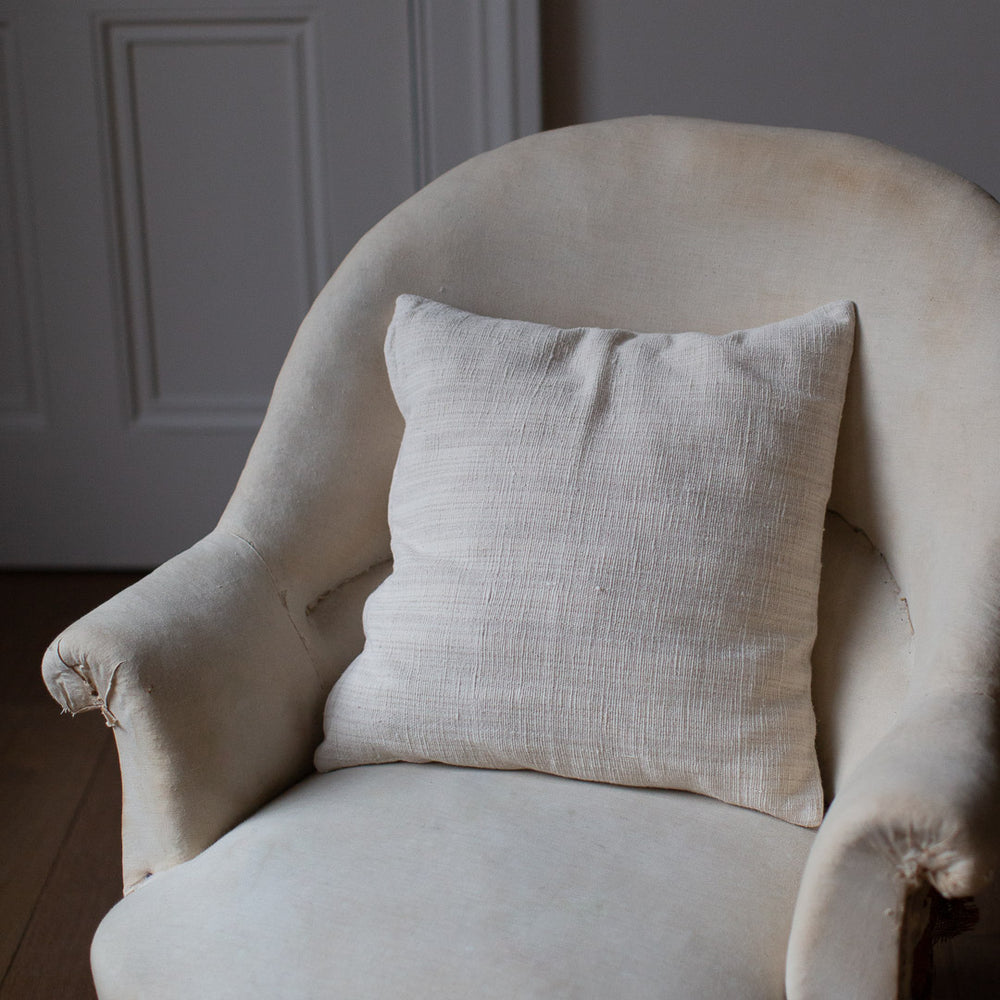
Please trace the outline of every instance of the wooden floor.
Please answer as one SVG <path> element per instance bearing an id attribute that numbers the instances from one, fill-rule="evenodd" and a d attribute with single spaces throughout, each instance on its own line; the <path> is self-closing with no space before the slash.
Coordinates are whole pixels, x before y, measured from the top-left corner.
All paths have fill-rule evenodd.
<path id="1" fill-rule="evenodd" d="M 63 627 L 137 578 L 135 574 L 92 573 L 0 573 L 0 645 L 4 686 L 0 710 L 0 1000 L 47 998 L 91 1000 L 96 996 L 89 972 L 89 944 L 99 920 L 121 896 L 120 843 L 120 785 L 113 738 L 98 712 L 72 718 L 62 714 L 41 683 L 40 666 L 43 650 Z"/>
<path id="2" fill-rule="evenodd" d="M 0 1000 L 85 1000 L 95 1000 L 89 967 L 89 945 L 98 922 L 120 897 L 120 785 L 112 735 L 97 712 L 73 718 L 63 715 L 44 689 L 39 668 L 44 649 L 63 627 L 139 577 L 133 574 L 93 573 L 0 573 L 0 649 L 3 655 L 4 692 L 0 704 L 0 992 Z M 982 919 L 977 929 L 935 949 L 935 1000 L 983 1000 L 1000 997 L 1000 885 L 980 900 Z"/>

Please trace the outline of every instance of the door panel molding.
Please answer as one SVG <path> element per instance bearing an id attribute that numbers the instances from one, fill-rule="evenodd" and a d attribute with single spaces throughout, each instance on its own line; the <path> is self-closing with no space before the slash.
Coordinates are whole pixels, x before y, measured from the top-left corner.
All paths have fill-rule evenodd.
<path id="1" fill-rule="evenodd" d="M 541 129 L 539 22 L 537 0 L 407 0 L 407 12 L 410 41 L 414 151 L 414 188 L 418 188 L 471 156 Z"/>
<path id="2" fill-rule="evenodd" d="M 5 127 L 0 147 L 0 466 L 13 471 L 0 498 L 0 564 L 12 567 L 142 567 L 156 564 L 210 531 L 234 486 L 296 326 L 334 266 L 366 230 L 428 180 L 469 156 L 539 128 L 540 103 L 537 0 L 371 0 L 325 4 L 307 0 L 9 0 L 0 9 L 0 109 Z"/>
<path id="3" fill-rule="evenodd" d="M 482 74 L 483 134 L 481 140 L 484 149 L 493 148 L 520 137 L 535 133 L 541 129 L 541 61 L 537 0 L 507 0 L 503 3 L 479 0 L 478 11 L 481 29 L 483 61 Z"/>
<path id="4" fill-rule="evenodd" d="M 173 57 L 173 83 L 177 85 L 200 53 L 243 48 L 244 63 L 254 56 L 259 71 L 286 77 L 288 106 L 271 121 L 275 136 L 253 135 L 254 128 L 210 153 L 218 168 L 211 172 L 220 188 L 247 168 L 248 157 L 279 150 L 289 218 L 274 220 L 271 235 L 285 241 L 260 248 L 266 256 L 253 261 L 266 279 L 264 260 L 284 271 L 284 287 L 277 290 L 293 313 L 303 315 L 328 275 L 320 163 L 321 127 L 317 106 L 315 23 L 310 16 L 265 17 L 239 14 L 229 17 L 104 17 L 98 21 L 104 86 L 102 108 L 110 143 L 111 167 L 107 178 L 118 253 L 118 300 L 130 420 L 139 426 L 195 430 L 205 428 L 256 428 L 261 420 L 279 357 L 260 356 L 219 358 L 210 341 L 222 311 L 243 301 L 252 341 L 259 345 L 274 341 L 267 326 L 267 304 L 277 292 L 258 281 L 248 288 L 246 274 L 235 264 L 241 249 L 239 219 L 252 220 L 260 208 L 251 189 L 242 198 L 230 199 L 218 226 L 233 229 L 231 241 L 217 229 L 214 237 L 193 219 L 186 233 L 165 197 L 179 192 L 170 180 L 169 126 L 178 127 L 176 108 L 155 107 L 156 94 L 144 97 L 142 57 L 159 64 L 147 72 L 162 77 L 144 89 L 162 92 L 167 64 Z M 192 112 L 190 132 L 176 137 L 190 153 L 204 145 L 206 125 Z M 238 91 L 240 67 L 237 63 L 204 82 Z M 229 94 L 230 108 L 255 127 L 251 107 L 240 109 Z M 223 283 L 228 272 L 234 285 L 228 291 L 204 279 L 215 272 Z M 142 133 L 159 116 L 160 142 Z M 200 338 L 189 335 L 186 323 L 203 326 Z M 175 301 L 178 295 L 194 289 L 190 303 Z M 184 260 L 182 246 L 189 239 L 193 258 Z M 156 177 L 165 192 L 156 204 Z M 203 260 L 197 261 L 197 246 L 204 242 Z M 210 388 L 211 376 L 225 384 Z M 292 141 L 281 142 L 286 127 Z M 199 362 L 198 340 L 205 346 Z M 216 110 L 221 116 L 226 109 L 224 101 Z"/>
<path id="5" fill-rule="evenodd" d="M 16 69 L 16 44 L 13 25 L 0 19 L 0 360 L 0 427 L 28 429 L 45 427 L 46 420 L 42 390 L 38 298 L 32 247 L 31 204 L 29 180 L 26 166 L 23 129 L 24 118 Z"/>

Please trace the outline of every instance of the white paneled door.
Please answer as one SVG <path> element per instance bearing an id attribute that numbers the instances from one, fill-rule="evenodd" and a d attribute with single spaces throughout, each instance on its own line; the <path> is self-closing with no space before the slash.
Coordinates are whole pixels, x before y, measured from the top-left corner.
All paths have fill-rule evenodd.
<path id="1" fill-rule="evenodd" d="M 190 544 L 213 526 L 238 476 L 282 359 L 305 311 L 336 264 L 363 232 L 423 183 L 467 156 L 540 127 L 536 0 L 325 0 L 310 5 L 248 0 L 89 2 L 81 0 L 0 2 L 0 566 L 150 566 Z"/>

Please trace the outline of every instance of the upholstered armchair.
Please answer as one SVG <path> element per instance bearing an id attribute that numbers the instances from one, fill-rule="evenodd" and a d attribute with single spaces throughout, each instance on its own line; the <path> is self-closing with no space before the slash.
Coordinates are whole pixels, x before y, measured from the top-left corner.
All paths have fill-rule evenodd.
<path id="1" fill-rule="evenodd" d="M 303 323 L 279 377 L 263 427 L 218 528 L 196 545 L 66 630 L 52 645 L 42 668 L 51 693 L 71 713 L 98 708 L 115 731 L 123 778 L 124 897 L 98 929 L 91 958 L 99 994 L 105 1000 L 137 997 L 908 997 L 916 987 L 913 954 L 932 914 L 932 899 L 972 897 L 991 879 L 1000 846 L 1000 207 L 973 184 L 874 142 L 849 136 L 657 117 L 591 124 L 525 139 L 474 159 L 427 186 L 366 235 L 338 269 Z M 346 696 L 324 703 L 364 646 L 362 606 L 379 585 L 402 571 L 386 512 L 407 412 L 398 385 L 414 345 L 400 331 L 387 372 L 386 329 L 428 299 L 459 311 L 534 325 L 548 365 L 589 342 L 663 357 L 673 334 L 729 335 L 735 352 L 745 332 L 766 328 L 780 342 L 786 327 L 768 325 L 840 302 L 837 323 L 852 326 L 815 539 L 816 589 L 803 591 L 819 612 L 814 646 L 805 613 L 805 704 L 815 711 L 815 806 L 786 817 L 702 785 L 600 777 L 604 772 L 391 748 L 366 756 L 340 747 L 316 756 L 334 769 L 315 774 L 315 751 L 339 736 Z M 429 468 L 411 456 L 394 487 L 394 502 Z M 424 386 L 455 353 L 446 340 L 436 360 L 422 360 Z M 564 699 L 566 717 L 587 709 L 587 699 Z M 501 397 L 509 368 L 491 359 Z M 382 714 L 352 717 L 378 734 Z M 464 331 L 462 365 L 476 363 Z M 468 493 L 447 480 L 458 508 Z M 620 331 L 659 331 L 658 342 Z M 502 340 L 488 324 L 486 346 Z"/>

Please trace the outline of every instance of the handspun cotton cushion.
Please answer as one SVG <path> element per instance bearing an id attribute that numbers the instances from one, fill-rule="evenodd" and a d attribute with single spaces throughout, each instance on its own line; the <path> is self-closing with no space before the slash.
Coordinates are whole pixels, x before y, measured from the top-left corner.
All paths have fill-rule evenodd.
<path id="1" fill-rule="evenodd" d="M 697 333 L 648 334 L 590 328 L 568 330 L 476 315 L 408 294 L 399 298 L 386 342 L 387 371 L 406 424 L 388 503 L 395 568 L 365 605 L 365 649 L 336 683 L 326 704 L 324 741 L 315 755 L 319 770 L 387 761 L 435 761 L 489 768 L 527 768 L 580 779 L 697 791 L 804 825 L 817 825 L 823 808 L 810 692 L 810 654 L 816 632 L 821 540 L 854 330 L 852 303 L 832 303 L 803 316 L 722 336 Z"/>

